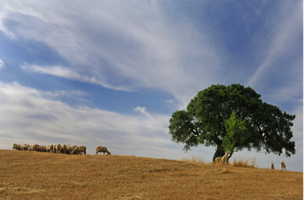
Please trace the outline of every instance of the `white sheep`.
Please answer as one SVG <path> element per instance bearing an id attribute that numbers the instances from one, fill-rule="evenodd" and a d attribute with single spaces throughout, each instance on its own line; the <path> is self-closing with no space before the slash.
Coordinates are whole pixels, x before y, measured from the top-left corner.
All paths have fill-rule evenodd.
<path id="1" fill-rule="evenodd" d="M 282 171 L 284 168 L 286 172 L 286 166 L 283 160 L 282 160 L 280 164 L 281 166 Z"/>
<path id="2" fill-rule="evenodd" d="M 218 157 L 215 159 L 215 163 L 221 163 L 222 161 L 222 157 Z"/>
<path id="3" fill-rule="evenodd" d="M 53 146 L 55 145 L 52 144 L 50 145 L 48 145 L 46 151 L 47 152 L 53 153 Z"/>
<path id="4" fill-rule="evenodd" d="M 98 154 L 98 152 L 102 152 L 103 154 L 107 153 L 108 155 L 112 155 L 111 154 L 106 147 L 100 146 L 98 146 L 94 149 L 96 150 L 96 154 Z"/>
<path id="5" fill-rule="evenodd" d="M 32 150 L 35 151 L 40 151 L 40 145 L 36 144 L 35 144 L 32 146 Z"/>
<path id="6" fill-rule="evenodd" d="M 70 146 L 72 145 L 67 145 L 67 154 L 71 154 L 71 153 L 77 146 L 78 145 L 74 145 Z"/>
<path id="7" fill-rule="evenodd" d="M 42 152 L 46 152 L 47 146 L 43 145 L 40 146 L 40 151 Z"/>
<path id="8" fill-rule="evenodd" d="M 62 145 L 62 151 L 61 149 L 62 153 L 65 153 L 66 155 L 67 149 L 67 145 L 65 144 Z"/>
<path id="9" fill-rule="evenodd" d="M 270 168 L 273 169 L 275 169 L 274 164 L 275 163 L 271 163 L 271 164 Z"/>
<path id="10" fill-rule="evenodd" d="M 80 154 L 84 153 L 85 156 L 86 154 L 86 147 L 84 146 L 79 146 L 75 147 L 71 153 L 72 154 Z"/>
<path id="11" fill-rule="evenodd" d="M 28 144 L 24 144 L 21 146 L 21 150 L 28 150 L 30 145 Z"/>
<path id="12" fill-rule="evenodd" d="M 62 146 L 59 144 L 55 145 L 56 154 L 57 153 L 61 153 L 62 149 Z"/>
<path id="13" fill-rule="evenodd" d="M 222 163 L 227 164 L 228 162 L 228 155 L 231 154 L 229 151 L 222 157 Z"/>
<path id="14" fill-rule="evenodd" d="M 15 144 L 17 143 L 13 144 L 13 145 L 12 149 L 21 150 L 21 145 L 19 144 Z"/>
<path id="15" fill-rule="evenodd" d="M 218 157 L 215 159 L 215 163 L 224 163 L 224 164 L 228 163 L 228 155 L 230 154 L 229 150 L 223 157 Z"/>
<path id="16" fill-rule="evenodd" d="M 34 151 L 34 146 L 36 145 L 30 145 L 28 150 L 30 151 Z"/>

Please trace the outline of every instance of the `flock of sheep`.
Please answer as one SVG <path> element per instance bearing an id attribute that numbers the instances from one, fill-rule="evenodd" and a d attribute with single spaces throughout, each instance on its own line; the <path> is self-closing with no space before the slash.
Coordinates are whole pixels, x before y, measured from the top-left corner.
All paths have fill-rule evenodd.
<path id="1" fill-rule="evenodd" d="M 229 150 L 223 157 L 218 157 L 215 159 L 215 163 L 222 163 L 227 164 L 228 162 L 228 155 L 230 154 Z M 281 166 L 282 171 L 284 168 L 286 171 L 286 165 L 283 160 L 280 164 Z M 271 169 L 275 169 L 274 167 L 274 163 L 271 163 L 270 169 L 271 167 Z"/>
<path id="2" fill-rule="evenodd" d="M 34 151 L 45 152 L 56 153 L 75 154 L 82 154 L 86 155 L 86 146 L 68 145 L 64 145 L 66 144 L 60 145 L 61 144 L 54 145 L 52 144 L 47 146 L 35 144 L 33 145 L 25 144 L 19 145 L 21 144 L 13 144 L 12 150 L 13 149 L 17 150 Z M 111 154 L 106 147 L 98 146 L 94 149 L 96 150 L 96 154 L 98 154 L 98 152 L 102 152 L 103 154 L 107 153 L 108 155 L 112 155 Z"/>

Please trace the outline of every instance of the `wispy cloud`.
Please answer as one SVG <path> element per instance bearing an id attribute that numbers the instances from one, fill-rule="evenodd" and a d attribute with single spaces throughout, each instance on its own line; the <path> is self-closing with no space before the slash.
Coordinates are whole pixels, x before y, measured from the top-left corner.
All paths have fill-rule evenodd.
<path id="1" fill-rule="evenodd" d="M 264 76 L 267 71 L 271 68 L 273 69 L 275 61 L 280 59 L 284 54 L 288 54 L 292 49 L 294 45 L 298 43 L 298 39 L 303 35 L 302 29 L 304 28 L 298 25 L 303 23 L 302 17 L 303 9 L 302 1 L 298 1 L 296 6 L 292 3 L 293 7 L 288 4 L 291 2 L 286 2 L 287 5 L 280 8 L 281 10 L 278 11 L 280 15 L 284 16 L 284 19 L 273 18 L 265 23 L 270 23 L 268 27 L 272 30 L 268 30 L 271 34 L 266 37 L 269 41 L 262 41 L 265 42 L 269 42 L 264 45 L 267 49 L 266 54 L 262 60 L 260 65 L 257 69 L 253 76 L 248 80 L 247 85 L 253 86 L 257 84 L 260 79 Z"/>
<path id="2" fill-rule="evenodd" d="M 0 58 L 0 69 L 1 69 L 5 68 L 5 64 Z"/>
<path id="3" fill-rule="evenodd" d="M 0 31 L 1 31 L 7 36 L 11 39 L 15 40 L 16 38 L 16 37 L 13 32 L 9 31 L 5 25 L 5 20 L 7 17 L 7 15 L 5 11 L 1 11 L 3 12 L 0 12 Z"/>
<path id="4" fill-rule="evenodd" d="M 44 95 L 48 95 L 56 97 L 60 97 L 69 96 L 67 97 L 74 96 L 84 96 L 87 94 L 83 91 L 79 91 L 81 90 L 75 91 L 70 91 L 59 90 L 55 91 L 54 92 L 52 91 L 40 92 Z"/>
<path id="5" fill-rule="evenodd" d="M 23 65 L 20 67 L 24 70 L 26 70 L 34 72 L 43 74 L 47 74 L 70 79 L 85 82 L 89 83 L 94 84 L 100 85 L 104 87 L 116 90 L 128 91 L 132 91 L 132 90 L 128 88 L 123 86 L 119 87 L 112 86 L 104 82 L 93 77 L 89 77 L 84 75 L 81 75 L 73 70 L 66 67 L 56 66 L 52 66 L 44 67 L 36 65 Z"/>
<path id="6" fill-rule="evenodd" d="M 138 9 L 138 1 L 132 1 L 126 4 L 121 1 L 111 3 L 104 1 L 90 5 L 79 2 L 75 3 L 72 7 L 67 3 L 62 2 L 60 7 L 56 1 L 45 3 L 34 3 L 25 1 L 21 4 L 11 1 L 3 5 L 2 13 L 8 13 L 1 18 L 2 25 L 9 20 L 15 22 L 16 26 L 5 26 L 6 30 L 10 31 L 18 38 L 41 42 L 57 52 L 64 58 L 69 61 L 69 66 L 39 66 L 32 64 L 24 68 L 32 71 L 101 85 L 108 88 L 128 91 L 140 88 L 150 88 L 163 90 L 173 95 L 180 103 L 180 107 L 184 107 L 193 95 L 202 88 L 221 81 L 216 74 L 219 69 L 220 59 L 226 56 L 222 53 L 220 57 L 216 46 L 210 43 L 213 36 L 210 32 L 205 31 L 203 26 L 198 27 L 186 18 L 173 23 L 161 7 L 160 2 L 154 1 L 141 3 Z M 88 5 L 90 12 L 79 15 Z M 68 11 L 62 8 L 69 7 Z"/>

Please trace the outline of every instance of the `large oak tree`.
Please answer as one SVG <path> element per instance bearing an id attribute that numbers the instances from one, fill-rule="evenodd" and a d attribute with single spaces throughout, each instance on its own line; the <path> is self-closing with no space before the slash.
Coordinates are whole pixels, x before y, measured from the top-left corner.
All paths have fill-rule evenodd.
<path id="1" fill-rule="evenodd" d="M 243 149 L 251 150 L 253 148 L 260 152 L 271 153 L 281 155 L 285 149 L 285 155 L 288 157 L 296 153 L 295 148 L 295 142 L 291 141 L 293 135 L 291 129 L 295 115 L 291 115 L 283 112 L 277 107 L 264 102 L 260 99 L 261 95 L 256 93 L 252 88 L 243 86 L 239 84 L 232 84 L 228 86 L 217 84 L 219 85 L 213 85 L 199 92 L 189 103 L 186 110 L 180 110 L 173 113 L 170 121 L 169 132 L 172 136 L 172 141 L 185 144 L 184 149 L 186 151 L 190 150 L 190 147 L 201 144 L 207 146 L 216 146 L 216 151 L 213 157 L 213 162 L 216 157 L 225 155 L 225 151 L 222 145 L 225 137 L 227 137 L 227 131 L 224 123 L 229 119 L 233 111 L 235 112 L 235 117 L 241 120 L 245 120 L 245 130 L 240 137 L 243 139 L 234 141 L 234 151 L 239 151 Z"/>

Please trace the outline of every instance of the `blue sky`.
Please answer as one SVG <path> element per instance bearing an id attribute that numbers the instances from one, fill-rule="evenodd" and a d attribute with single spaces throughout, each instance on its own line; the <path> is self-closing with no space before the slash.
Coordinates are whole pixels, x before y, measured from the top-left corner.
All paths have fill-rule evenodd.
<path id="1" fill-rule="evenodd" d="M 202 146 L 194 147 L 187 154 L 182 151 L 183 145 L 173 143 L 168 132 L 169 119 L 176 110 L 185 109 L 190 100 L 200 91 L 214 84 L 229 85 L 236 82 L 251 87 L 262 96 L 263 101 L 277 106 L 282 110 L 296 115 L 293 130 L 297 153 L 289 158 L 277 155 L 243 151 L 235 153 L 235 157 L 257 158 L 258 166 L 267 168 L 273 161 L 278 168 L 280 160 L 284 160 L 289 170 L 303 172 L 303 1 L 239 1 L 235 0 L 217 1 L 147 1 L 42 1 L 34 0 L 30 1 L 0 1 L 0 149 L 10 149 L 13 143 L 45 144 L 60 143 L 86 145 L 89 154 L 93 154 L 97 145 L 107 146 L 113 154 L 173 159 L 195 156 L 211 161 L 215 148 Z"/>

